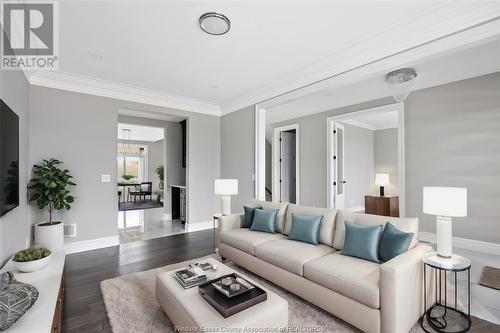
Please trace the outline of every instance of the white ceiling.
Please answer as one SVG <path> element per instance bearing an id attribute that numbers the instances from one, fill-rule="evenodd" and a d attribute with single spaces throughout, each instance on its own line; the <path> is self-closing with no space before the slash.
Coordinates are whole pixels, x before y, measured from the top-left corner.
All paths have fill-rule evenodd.
<path id="1" fill-rule="evenodd" d="M 119 123 L 117 129 L 117 140 L 128 140 L 129 138 L 128 133 L 123 131 L 125 129 L 130 129 L 130 140 L 135 141 L 141 141 L 154 142 L 164 139 L 164 128 L 145 126 L 137 125 L 133 124 Z"/>
<path id="2" fill-rule="evenodd" d="M 500 36 L 492 41 L 455 52 L 449 52 L 445 54 L 402 65 L 401 67 L 414 67 L 418 75 L 413 90 L 417 90 L 500 71 Z M 307 115 L 390 96 L 391 92 L 384 81 L 385 72 L 380 72 L 354 84 L 336 85 L 296 99 L 292 99 L 267 109 L 266 122 L 270 124 Z"/>
<path id="3" fill-rule="evenodd" d="M 353 115 L 346 119 L 342 119 L 341 122 L 347 124 L 372 130 L 378 130 L 394 128 L 398 128 L 398 110 L 380 113 L 376 113 L 368 112 Z"/>
<path id="4" fill-rule="evenodd" d="M 383 1 L 130 1 L 61 1 L 60 6 L 60 67 L 58 72 L 36 72 L 29 81 L 35 84 L 149 103 L 203 113 L 222 114 L 250 105 L 343 71 L 404 51 L 430 41 L 491 20 L 500 16 L 500 2 Z M 207 11 L 223 12 L 231 21 L 231 32 L 222 36 L 212 36 L 202 32 L 197 25 L 198 16 Z"/>

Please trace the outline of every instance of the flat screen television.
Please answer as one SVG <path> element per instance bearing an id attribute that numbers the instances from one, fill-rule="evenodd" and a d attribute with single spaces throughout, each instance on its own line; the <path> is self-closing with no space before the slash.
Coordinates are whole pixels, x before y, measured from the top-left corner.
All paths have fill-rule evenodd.
<path id="1" fill-rule="evenodd" d="M 19 205 L 19 117 L 10 109 L 11 108 L 0 99 L 0 216 L 2 216 Z"/>

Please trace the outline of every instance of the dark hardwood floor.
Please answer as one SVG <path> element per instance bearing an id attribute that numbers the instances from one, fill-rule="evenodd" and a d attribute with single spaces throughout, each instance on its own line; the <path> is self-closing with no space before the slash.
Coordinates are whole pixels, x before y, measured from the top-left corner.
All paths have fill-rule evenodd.
<path id="1" fill-rule="evenodd" d="M 213 250 L 213 234 L 211 230 L 197 232 L 182 234 L 133 243 L 124 244 L 119 247 L 114 247 L 69 255 L 66 258 L 66 266 L 65 299 L 63 313 L 63 333 L 112 333 L 107 316 L 100 288 L 100 282 L 107 279 L 130 273 L 142 271 L 211 254 Z M 500 333 L 500 326 L 472 317 L 471 333 L 485 332 L 490 333 Z"/>
<path id="2" fill-rule="evenodd" d="M 176 235 L 133 243 L 124 244 L 118 247 L 113 247 L 69 255 L 66 258 L 65 299 L 63 313 L 63 333 L 111 332 L 100 288 L 100 281 L 126 274 L 155 268 L 182 261 L 207 255 L 213 253 L 213 232 L 209 230 L 196 232 Z"/>

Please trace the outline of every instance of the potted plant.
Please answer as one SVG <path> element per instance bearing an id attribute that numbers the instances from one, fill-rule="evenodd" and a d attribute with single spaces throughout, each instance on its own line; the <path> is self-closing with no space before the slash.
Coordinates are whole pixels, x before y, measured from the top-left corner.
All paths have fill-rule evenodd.
<path id="1" fill-rule="evenodd" d="M 125 181 L 129 181 L 133 179 L 134 178 L 136 177 L 134 175 L 124 174 L 123 173 L 122 177 Z"/>
<path id="2" fill-rule="evenodd" d="M 19 271 L 24 272 L 32 272 L 41 269 L 47 265 L 51 258 L 51 251 L 46 248 L 42 247 L 34 247 L 26 249 L 17 252 L 12 259 L 15 266 Z"/>
<path id="3" fill-rule="evenodd" d="M 52 217 L 54 210 L 70 209 L 74 199 L 67 187 L 76 185 L 72 180 L 73 178 L 67 169 L 62 169 L 58 167 L 63 163 L 56 159 L 45 160 L 39 165 L 34 165 L 33 170 L 33 177 L 28 185 L 31 192 L 31 200 L 34 201 L 39 209 L 47 209 L 49 216 L 49 221 L 41 223 L 35 225 L 35 242 L 39 245 L 45 246 L 53 252 L 58 251 L 63 249 L 64 241 L 64 233 L 62 221 L 53 221 Z"/>
<path id="4" fill-rule="evenodd" d="M 163 190 L 164 186 L 164 167 L 165 166 L 161 165 L 157 167 L 156 170 L 155 170 L 159 177 L 160 181 L 159 186 L 160 190 Z"/>

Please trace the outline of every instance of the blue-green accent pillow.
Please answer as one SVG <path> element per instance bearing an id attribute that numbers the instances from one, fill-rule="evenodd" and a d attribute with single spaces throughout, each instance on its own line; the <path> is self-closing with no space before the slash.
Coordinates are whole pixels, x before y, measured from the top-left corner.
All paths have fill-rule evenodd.
<path id="1" fill-rule="evenodd" d="M 398 229 L 390 223 L 386 222 L 380 241 L 378 254 L 381 261 L 388 261 L 397 256 L 407 251 L 409 247 L 414 234 L 410 233 L 403 232 Z"/>
<path id="2" fill-rule="evenodd" d="M 258 231 L 272 233 L 276 233 L 276 216 L 278 212 L 278 209 L 255 209 L 254 212 L 254 217 L 253 222 L 249 230 Z"/>
<path id="3" fill-rule="evenodd" d="M 262 207 L 250 207 L 244 206 L 244 209 L 245 215 L 243 223 L 241 226 L 243 228 L 250 228 L 253 222 L 255 210 L 258 209 L 262 209 Z"/>
<path id="4" fill-rule="evenodd" d="M 319 233 L 320 227 L 322 220 L 323 216 L 314 216 L 300 215 L 292 214 L 292 224 L 288 239 L 300 241 L 316 245 L 320 244 L 319 243 Z"/>
<path id="5" fill-rule="evenodd" d="M 380 236 L 382 231 L 382 225 L 372 226 L 361 225 L 345 221 L 345 241 L 343 251 L 342 249 L 342 254 L 368 260 L 379 264 L 378 253 Z"/>

